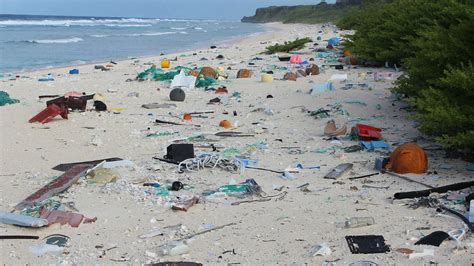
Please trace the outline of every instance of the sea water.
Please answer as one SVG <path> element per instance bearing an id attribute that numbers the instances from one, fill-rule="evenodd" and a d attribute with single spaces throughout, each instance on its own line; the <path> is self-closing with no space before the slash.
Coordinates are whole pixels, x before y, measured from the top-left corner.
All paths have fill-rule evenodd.
<path id="1" fill-rule="evenodd" d="M 264 31 L 262 26 L 254 24 L 248 24 L 235 21 L 133 18 L 76 17 L 40 16 L 12 15 L 0 15 L 0 73 L 46 68 L 55 66 L 81 64 L 91 62 L 113 60 L 183 51 L 191 49 L 206 48 L 212 45 L 217 45 L 223 41 L 250 35 Z"/>

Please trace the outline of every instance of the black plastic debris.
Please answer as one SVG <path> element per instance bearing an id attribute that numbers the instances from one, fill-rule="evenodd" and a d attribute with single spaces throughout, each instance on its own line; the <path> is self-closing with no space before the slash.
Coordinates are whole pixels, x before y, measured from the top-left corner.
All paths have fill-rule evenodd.
<path id="1" fill-rule="evenodd" d="M 435 246 L 439 247 L 443 241 L 449 238 L 450 236 L 446 232 L 440 231 L 436 231 L 422 238 L 414 244 L 417 245 L 428 245 Z"/>
<path id="2" fill-rule="evenodd" d="M 172 184 L 171 189 L 173 191 L 178 191 L 184 188 L 184 184 L 182 182 L 178 181 L 174 181 Z"/>
<path id="3" fill-rule="evenodd" d="M 90 165 L 95 166 L 104 161 L 109 162 L 124 160 L 122 158 L 114 157 L 113 158 L 99 159 L 101 160 L 86 161 L 70 163 L 60 164 L 52 168 L 53 170 L 62 171 L 67 171 L 74 166 L 80 164 L 86 164 Z"/>
<path id="4" fill-rule="evenodd" d="M 190 158 L 194 158 L 195 157 L 193 144 L 172 144 L 167 147 L 167 154 L 163 158 L 171 161 L 178 162 L 178 163 Z"/>
<path id="5" fill-rule="evenodd" d="M 359 236 L 346 236 L 345 238 L 349 246 L 349 248 L 352 254 L 363 254 L 384 253 L 389 252 L 390 250 L 389 246 L 385 244 L 385 240 L 383 236 L 377 235 L 361 235 Z"/>
<path id="6" fill-rule="evenodd" d="M 204 264 L 193 262 L 158 262 L 160 263 L 156 263 L 144 264 L 147 266 L 201 266 Z"/>

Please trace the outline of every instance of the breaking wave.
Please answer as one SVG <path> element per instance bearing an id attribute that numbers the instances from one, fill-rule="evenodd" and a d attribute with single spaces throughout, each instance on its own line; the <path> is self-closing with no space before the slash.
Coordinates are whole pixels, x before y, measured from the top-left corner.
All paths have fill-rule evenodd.
<path id="1" fill-rule="evenodd" d="M 142 36 L 158 36 L 165 35 L 176 34 L 179 32 L 146 32 L 145 33 L 141 33 L 127 34 L 123 35 L 126 36 L 135 37 Z"/>
<path id="2" fill-rule="evenodd" d="M 47 44 L 59 44 L 74 43 L 79 42 L 84 40 L 81 38 L 74 37 L 74 38 L 56 39 L 51 39 L 35 40 L 31 40 L 23 41 L 28 43 Z"/>
<path id="3" fill-rule="evenodd" d="M 196 22 L 213 21 L 211 20 L 195 20 L 173 19 L 145 19 L 133 18 L 111 19 L 104 19 L 85 18 L 81 19 L 54 19 L 32 20 L 18 20 L 14 19 L 0 20 L 0 27 L 11 26 L 56 26 L 60 27 L 79 26 L 95 26 L 118 27 L 148 27 L 161 22 Z"/>

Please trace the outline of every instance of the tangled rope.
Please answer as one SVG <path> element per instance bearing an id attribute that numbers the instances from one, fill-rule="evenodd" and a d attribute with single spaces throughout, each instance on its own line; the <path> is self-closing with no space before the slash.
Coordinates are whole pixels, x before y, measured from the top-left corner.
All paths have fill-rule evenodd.
<path id="1" fill-rule="evenodd" d="M 245 167 L 242 162 L 237 159 L 233 158 L 229 158 L 223 157 L 217 154 L 202 154 L 194 158 L 187 159 L 178 164 L 178 171 L 182 171 L 184 169 L 191 172 L 196 172 L 202 169 L 207 168 L 220 168 L 232 172 L 236 172 L 240 171 L 243 174 Z"/>

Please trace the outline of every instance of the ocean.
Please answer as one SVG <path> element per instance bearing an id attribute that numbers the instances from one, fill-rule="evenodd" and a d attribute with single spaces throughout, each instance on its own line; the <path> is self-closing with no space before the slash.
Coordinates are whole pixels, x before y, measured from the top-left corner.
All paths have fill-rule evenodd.
<path id="1" fill-rule="evenodd" d="M 203 48 L 236 38 L 242 37 L 264 31 L 262 26 L 255 24 L 249 24 L 233 21 L 199 20 L 137 18 L 79 17 L 52 16 L 0 15 L 0 73 L 31 70 L 109 60 L 118 60 L 127 58 L 176 52 L 192 49 Z"/>

